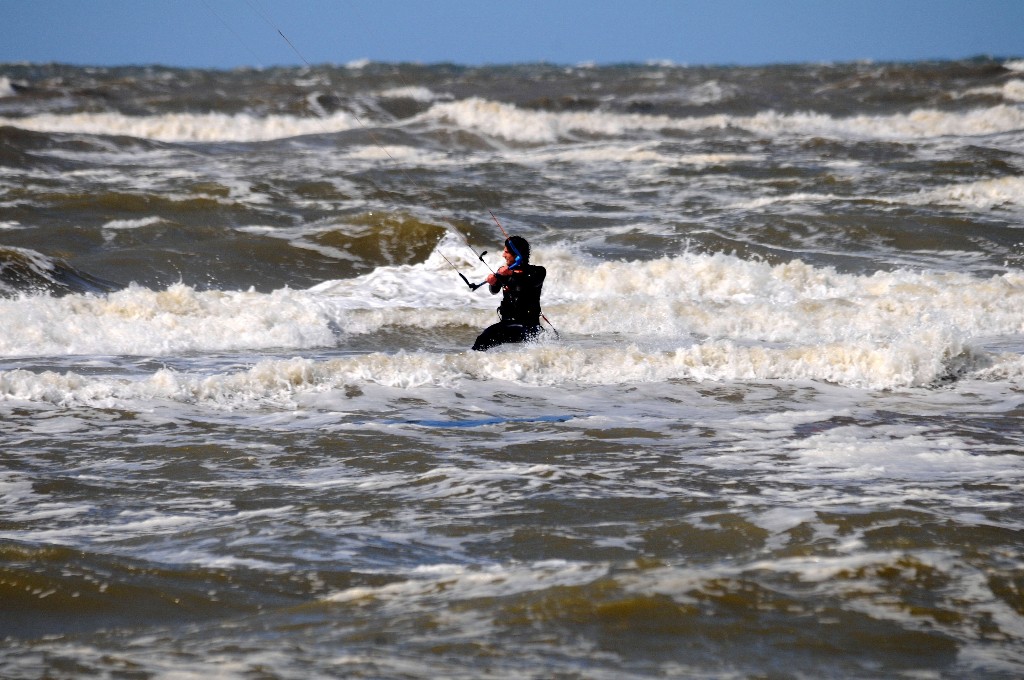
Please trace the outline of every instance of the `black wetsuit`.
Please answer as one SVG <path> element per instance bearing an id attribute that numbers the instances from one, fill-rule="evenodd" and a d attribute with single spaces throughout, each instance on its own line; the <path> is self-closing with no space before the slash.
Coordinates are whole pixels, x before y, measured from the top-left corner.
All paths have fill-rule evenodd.
<path id="1" fill-rule="evenodd" d="M 545 267 L 526 264 L 520 266 L 508 275 L 496 275 L 498 280 L 497 284 L 489 286 L 491 293 L 496 294 L 499 290 L 503 290 L 503 297 L 498 310 L 500 321 L 484 330 L 476 340 L 472 350 L 483 351 L 503 343 L 518 343 L 534 338 L 542 332 L 540 321 L 541 312 L 540 299 L 543 284 L 546 274 Z"/>

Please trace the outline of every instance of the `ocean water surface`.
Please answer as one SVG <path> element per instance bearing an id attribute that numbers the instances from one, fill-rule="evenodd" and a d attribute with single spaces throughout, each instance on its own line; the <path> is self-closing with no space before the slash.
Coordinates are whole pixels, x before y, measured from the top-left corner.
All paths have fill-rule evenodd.
<path id="1" fill-rule="evenodd" d="M 7 678 L 650 678 L 1020 678 L 1024 668 L 1024 60 L 747 67 L 361 64 L 232 71 L 0 64 L 0 676 Z M 536 343 L 469 352 L 476 333 L 495 320 L 496 297 L 468 287 L 500 264 L 502 232 L 525 235 L 548 274 L 543 299 L 547 332 Z"/>

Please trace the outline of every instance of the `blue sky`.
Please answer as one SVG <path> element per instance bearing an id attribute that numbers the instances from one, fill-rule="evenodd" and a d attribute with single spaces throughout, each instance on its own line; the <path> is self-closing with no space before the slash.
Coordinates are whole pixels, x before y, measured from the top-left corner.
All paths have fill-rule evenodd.
<path id="1" fill-rule="evenodd" d="M 865 60 L 890 61 L 963 58 L 971 56 L 1024 57 L 1024 0 L 0 0 L 0 62 L 59 62 L 86 65 L 166 64 L 171 66 L 224 68 L 319 63 L 344 64 L 363 59 L 382 61 L 451 62 L 471 65 L 546 61 L 559 64 L 639 62 L 665 60 L 680 64 L 752 64 Z"/>

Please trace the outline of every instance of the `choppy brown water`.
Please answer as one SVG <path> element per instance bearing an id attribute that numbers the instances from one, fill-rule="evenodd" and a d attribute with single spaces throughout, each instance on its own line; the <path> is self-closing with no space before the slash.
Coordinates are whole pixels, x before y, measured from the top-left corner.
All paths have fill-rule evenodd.
<path id="1" fill-rule="evenodd" d="M 1020 61 L 745 68 L 390 66 L 221 72 L 20 65 L 0 66 L 0 648 L 3 677 L 637 677 L 1017 678 L 1024 667 L 1022 475 L 1024 68 Z M 543 304 L 560 337 L 483 354 L 465 351 L 493 315 L 494 298 L 468 290 L 441 254 L 474 281 L 496 263 L 501 239 L 488 211 L 526 238 L 549 273 Z"/>

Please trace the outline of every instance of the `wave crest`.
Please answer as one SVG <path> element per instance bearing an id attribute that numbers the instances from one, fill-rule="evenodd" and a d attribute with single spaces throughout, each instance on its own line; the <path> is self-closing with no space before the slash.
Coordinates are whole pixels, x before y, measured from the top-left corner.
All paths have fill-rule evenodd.
<path id="1" fill-rule="evenodd" d="M 843 118 L 815 112 L 780 113 L 771 109 L 747 116 L 720 114 L 690 117 L 594 111 L 548 111 L 525 109 L 507 103 L 473 97 L 461 100 L 436 102 L 412 121 L 444 124 L 496 138 L 524 144 L 543 144 L 589 136 L 614 137 L 632 132 L 667 131 L 689 133 L 734 128 L 760 135 L 808 135 L 849 138 L 894 139 L 923 139 L 950 135 L 973 136 L 1015 131 L 1024 128 L 1024 110 L 1009 104 L 958 112 L 923 109 L 885 116 L 860 115 Z M 40 132 L 125 136 L 167 142 L 259 142 L 315 134 L 327 134 L 362 128 L 359 118 L 339 110 L 328 117 L 314 118 L 280 115 L 257 116 L 245 113 L 231 114 L 210 113 L 198 114 L 178 113 L 149 116 L 130 116 L 115 112 L 59 114 L 44 113 L 18 118 L 0 118 L 0 125 Z M 1009 99 L 1020 95 L 1019 87 L 1008 85 L 1001 90 Z"/>

